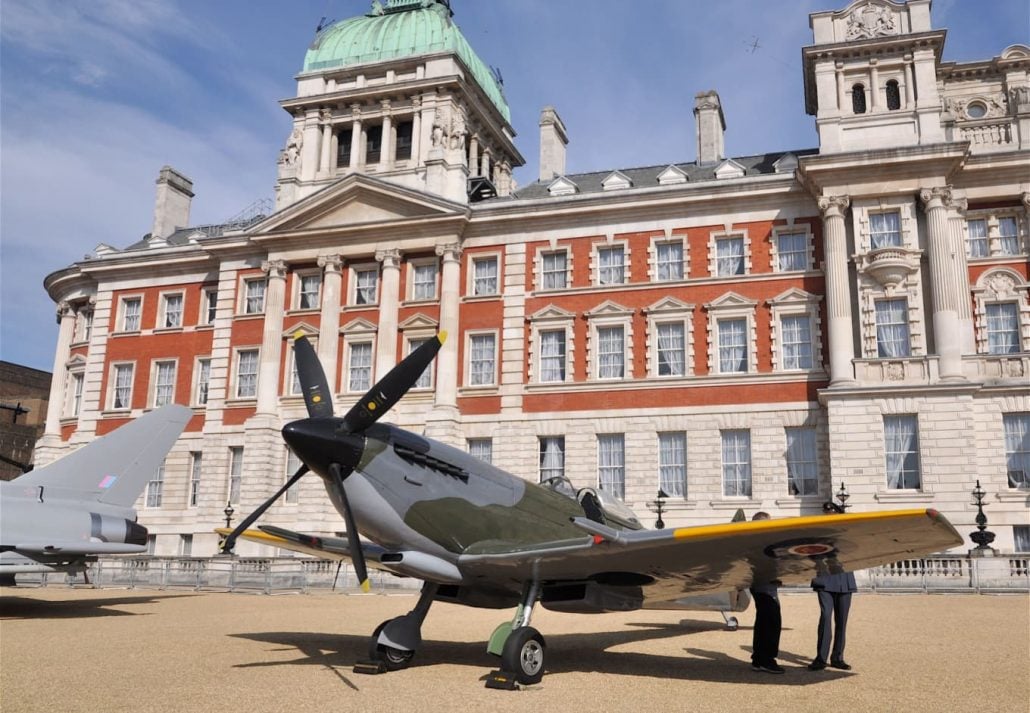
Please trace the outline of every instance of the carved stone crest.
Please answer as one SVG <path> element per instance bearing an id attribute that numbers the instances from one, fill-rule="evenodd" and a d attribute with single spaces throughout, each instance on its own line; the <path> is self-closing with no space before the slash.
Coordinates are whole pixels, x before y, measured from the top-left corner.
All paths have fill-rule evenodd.
<path id="1" fill-rule="evenodd" d="M 846 31 L 846 40 L 850 41 L 854 40 L 899 34 L 895 16 L 884 7 L 870 3 L 853 11 L 847 22 Z"/>

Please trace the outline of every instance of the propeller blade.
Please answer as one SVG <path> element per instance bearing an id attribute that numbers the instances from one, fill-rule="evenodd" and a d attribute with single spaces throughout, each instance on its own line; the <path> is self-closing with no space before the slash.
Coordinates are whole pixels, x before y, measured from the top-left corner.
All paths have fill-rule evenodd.
<path id="1" fill-rule="evenodd" d="M 345 476 L 342 472 L 341 466 L 336 462 L 329 466 L 329 471 L 338 487 L 343 507 L 343 514 L 346 526 L 349 550 L 358 580 L 363 591 L 368 592 L 370 588 L 364 556 L 357 527 L 343 483 Z"/>
<path id="2" fill-rule="evenodd" d="M 377 421 L 404 396 L 415 383 L 437 354 L 446 339 L 447 333 L 442 331 L 413 351 L 378 382 L 350 409 L 343 419 L 342 430 L 351 433 L 360 433 Z"/>
<path id="3" fill-rule="evenodd" d="M 295 336 L 294 345 L 294 356 L 299 380 L 302 387 L 302 392 L 309 416 L 314 417 L 331 417 L 333 413 L 333 406 L 332 393 L 328 384 L 325 373 L 314 349 L 306 337 L 298 332 Z"/>
<path id="4" fill-rule="evenodd" d="M 302 464 L 286 484 L 241 522 L 225 539 L 219 551 L 223 554 L 232 554 L 236 541 L 240 535 L 256 521 L 265 511 L 309 470 L 307 465 Z"/>

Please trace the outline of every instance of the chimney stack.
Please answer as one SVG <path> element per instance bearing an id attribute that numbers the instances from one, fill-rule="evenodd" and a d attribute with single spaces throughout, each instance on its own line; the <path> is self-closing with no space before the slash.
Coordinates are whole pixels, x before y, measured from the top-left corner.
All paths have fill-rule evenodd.
<path id="1" fill-rule="evenodd" d="M 562 121 L 553 106 L 547 106 L 542 110 L 539 124 L 540 128 L 540 148 L 539 181 L 549 181 L 558 176 L 564 175 L 566 162 L 566 148 L 568 141 L 566 130 Z"/>
<path id="2" fill-rule="evenodd" d="M 167 238 L 179 228 L 188 226 L 191 200 L 194 195 L 192 191 L 193 184 L 191 180 L 171 167 L 166 165 L 160 171 L 157 184 L 153 226 L 150 232 L 153 238 L 162 239 Z"/>
<path id="3" fill-rule="evenodd" d="M 696 120 L 696 134 L 697 144 L 696 163 L 700 166 L 713 164 L 722 161 L 724 157 L 724 143 L 725 121 L 719 97 L 716 91 L 710 90 L 695 95 L 695 104 L 694 113 Z"/>

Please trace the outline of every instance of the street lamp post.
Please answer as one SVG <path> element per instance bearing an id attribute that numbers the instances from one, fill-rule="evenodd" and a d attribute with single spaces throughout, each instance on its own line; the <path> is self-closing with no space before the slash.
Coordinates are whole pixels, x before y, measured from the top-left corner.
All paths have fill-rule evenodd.
<path id="1" fill-rule="evenodd" d="M 848 507 L 847 502 L 850 497 L 850 495 L 846 489 L 844 482 L 842 480 L 840 488 L 836 493 L 836 497 L 840 502 L 840 508 L 842 513 L 845 512 Z"/>
<path id="2" fill-rule="evenodd" d="M 231 502 L 227 501 L 227 505 L 223 511 L 225 515 L 226 519 L 226 527 L 227 529 L 231 527 L 231 523 L 232 517 L 235 511 L 231 504 Z"/>
<path id="3" fill-rule="evenodd" d="M 987 518 L 983 510 L 983 500 L 986 492 L 982 487 L 978 479 L 972 493 L 978 511 L 975 520 L 977 527 L 977 531 L 970 534 L 970 539 L 978 545 L 969 552 L 970 556 L 982 557 L 995 555 L 995 550 L 989 545 L 995 540 L 995 534 L 987 530 Z"/>
<path id="4" fill-rule="evenodd" d="M 665 503 L 665 499 L 669 497 L 660 487 L 657 496 L 654 502 L 657 514 L 657 519 L 655 525 L 656 529 L 663 529 L 665 526 L 662 516 Z"/>

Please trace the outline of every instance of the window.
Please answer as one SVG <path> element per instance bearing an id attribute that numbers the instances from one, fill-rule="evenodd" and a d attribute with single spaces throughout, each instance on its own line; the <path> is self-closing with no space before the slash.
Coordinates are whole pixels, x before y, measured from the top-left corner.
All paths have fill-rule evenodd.
<path id="1" fill-rule="evenodd" d="M 369 164 L 377 163 L 381 160 L 382 140 L 382 125 L 367 126 L 365 130 L 366 138 L 366 151 L 365 162 Z"/>
<path id="2" fill-rule="evenodd" d="M 657 354 L 658 376 L 685 376 L 685 331 L 683 322 L 657 324 Z"/>
<path id="3" fill-rule="evenodd" d="M 564 477 L 565 449 L 565 440 L 563 436 L 539 437 L 539 469 L 540 483 L 555 477 Z"/>
<path id="4" fill-rule="evenodd" d="M 558 251 L 544 252 L 541 257 L 542 285 L 543 290 L 565 289 L 568 285 L 567 267 L 568 255 L 565 250 Z"/>
<path id="5" fill-rule="evenodd" d="M 1025 489 L 1030 488 L 1030 413 L 1003 414 L 1003 420 L 1005 435 L 1006 463 L 1008 487 Z"/>
<path id="6" fill-rule="evenodd" d="M 286 447 L 286 461 L 283 485 L 300 469 L 303 464 L 299 457 L 288 447 Z M 283 496 L 283 502 L 286 504 L 297 504 L 299 500 L 299 481 L 287 489 Z"/>
<path id="7" fill-rule="evenodd" d="M 255 398 L 257 394 L 257 381 L 259 354 L 258 349 L 245 349 L 237 352 L 236 389 L 236 398 Z"/>
<path id="8" fill-rule="evenodd" d="M 243 314 L 261 314 L 264 310 L 264 304 L 267 281 L 263 278 L 259 279 L 250 279 L 244 281 L 245 291 Z"/>
<path id="9" fill-rule="evenodd" d="M 377 295 L 378 269 L 374 268 L 370 269 L 355 269 L 354 273 L 355 281 L 354 304 L 359 305 L 371 305 L 376 303 Z"/>
<path id="10" fill-rule="evenodd" d="M 469 378 L 468 382 L 470 386 L 476 386 L 491 385 L 495 383 L 495 368 L 496 336 L 492 333 L 487 334 L 473 334 L 469 336 Z"/>
<path id="11" fill-rule="evenodd" d="M 428 364 L 412 387 L 414 389 L 427 389 L 432 388 L 433 366 L 435 359 Z M 429 340 L 429 336 L 422 338 L 410 338 L 408 352 L 409 355 Z"/>
<path id="12" fill-rule="evenodd" d="M 473 276 L 472 281 L 472 294 L 478 296 L 498 294 L 498 258 L 494 256 L 485 257 L 472 259 Z"/>
<path id="13" fill-rule="evenodd" d="M 68 388 L 69 395 L 68 406 L 66 410 L 67 415 L 73 417 L 79 415 L 81 408 L 82 396 L 84 381 L 84 372 L 68 372 L 69 383 Z"/>
<path id="14" fill-rule="evenodd" d="M 681 241 L 661 242 L 656 244 L 655 264 L 657 281 L 673 281 L 682 280 L 684 275 L 683 270 L 684 264 L 683 245 Z"/>
<path id="15" fill-rule="evenodd" d="M 200 324 L 203 325 L 210 325 L 214 323 L 217 312 L 218 291 L 214 288 L 209 289 L 204 289 L 202 294 Z"/>
<path id="16" fill-rule="evenodd" d="M 896 211 L 869 214 L 870 238 L 870 245 L 873 250 L 886 247 L 901 247 L 902 239 L 900 223 L 900 212 Z"/>
<path id="17" fill-rule="evenodd" d="M 228 490 L 228 494 L 227 499 L 230 504 L 239 504 L 243 471 L 244 447 L 230 447 L 230 464 Z"/>
<path id="18" fill-rule="evenodd" d="M 751 470 L 750 435 L 749 430 L 728 430 L 721 431 L 722 453 L 723 489 L 724 496 L 743 496 L 750 497 L 752 493 Z"/>
<path id="19" fill-rule="evenodd" d="M 906 357 L 911 355 L 911 350 L 907 303 L 905 299 L 878 300 L 875 305 L 876 319 L 876 337 L 878 356 L 882 358 L 891 358 Z"/>
<path id="20" fill-rule="evenodd" d="M 412 299 L 417 301 L 420 300 L 432 300 L 436 298 L 437 265 L 434 261 L 427 263 L 413 263 L 412 292 Z"/>
<path id="21" fill-rule="evenodd" d="M 163 327 L 169 329 L 183 327 L 183 293 L 176 293 L 174 294 L 166 294 L 162 296 L 163 308 L 163 317 L 161 323 Z"/>
<path id="22" fill-rule="evenodd" d="M 622 378 L 625 374 L 625 349 L 624 326 L 600 326 L 597 330 L 598 351 L 597 356 L 597 379 L 609 379 Z"/>
<path id="23" fill-rule="evenodd" d="M 686 460 L 686 434 L 681 432 L 658 433 L 659 445 L 659 487 L 668 497 L 686 497 L 686 479 L 687 475 Z"/>
<path id="24" fill-rule="evenodd" d="M 184 557 L 190 557 L 192 554 L 193 534 L 181 534 L 179 541 L 179 556 Z"/>
<path id="25" fill-rule="evenodd" d="M 600 434 L 597 436 L 598 442 L 598 484 L 601 489 L 621 500 L 625 498 L 625 471 L 624 434 Z"/>
<path id="26" fill-rule="evenodd" d="M 146 508 L 160 508 L 162 503 L 162 495 L 165 471 L 165 465 L 163 462 L 158 468 L 154 476 L 148 483 L 146 491 Z"/>
<path id="27" fill-rule="evenodd" d="M 148 534 L 147 539 L 146 550 L 146 554 L 152 556 L 156 553 L 156 535 L 152 534 Z"/>
<path id="28" fill-rule="evenodd" d="M 1014 551 L 1020 553 L 1030 552 L 1030 526 L 1024 525 L 1013 525 Z"/>
<path id="29" fill-rule="evenodd" d="M 888 80 L 885 87 L 886 101 L 888 110 L 898 110 L 901 106 L 901 101 L 899 85 L 896 80 Z"/>
<path id="30" fill-rule="evenodd" d="M 1012 302 L 1004 303 L 989 303 L 985 305 L 987 332 L 988 354 L 1004 354 L 1020 352 L 1019 325 L 1017 304 Z"/>
<path id="31" fill-rule="evenodd" d="M 83 308 L 78 312 L 75 327 L 74 342 L 85 342 L 90 340 L 92 330 L 93 309 Z"/>
<path id="32" fill-rule="evenodd" d="M 918 489 L 920 485 L 920 474 L 918 428 L 917 416 L 911 415 L 899 415 L 897 416 L 884 416 L 884 424 L 887 482 L 889 489 Z"/>
<path id="33" fill-rule="evenodd" d="M 354 342 L 349 345 L 347 391 L 364 393 L 372 387 L 372 342 Z"/>
<path id="34" fill-rule="evenodd" d="M 411 158 L 412 149 L 413 121 L 401 121 L 396 126 L 396 153 L 395 151 L 396 160 L 407 160 Z"/>
<path id="35" fill-rule="evenodd" d="M 210 377 L 211 362 L 211 358 L 199 358 L 196 364 L 196 382 L 193 403 L 197 405 L 206 405 L 208 402 Z"/>
<path id="36" fill-rule="evenodd" d="M 559 330 L 540 331 L 540 382 L 562 382 L 566 380 L 566 332 L 563 328 Z"/>
<path id="37" fill-rule="evenodd" d="M 199 497 L 200 485 L 202 477 L 203 455 L 201 451 L 190 451 L 190 478 L 188 502 L 188 507 L 196 507 L 199 502 Z"/>
<path id="38" fill-rule="evenodd" d="M 321 275 L 317 273 L 297 274 L 298 282 L 297 308 L 303 310 L 312 310 L 320 308 Z"/>
<path id="39" fill-rule="evenodd" d="M 744 373 L 748 372 L 747 347 L 747 320 L 742 318 L 718 320 L 718 341 L 719 373 Z"/>
<path id="40" fill-rule="evenodd" d="M 811 322 L 809 315 L 784 315 L 781 319 L 783 362 L 783 369 L 811 369 L 813 365 L 813 350 L 812 345 Z"/>
<path id="41" fill-rule="evenodd" d="M 809 427 L 785 428 L 786 438 L 786 462 L 788 478 L 788 489 L 790 494 L 802 496 L 818 494 L 818 470 L 816 444 L 816 429 Z"/>
<path id="42" fill-rule="evenodd" d="M 471 438 L 467 440 L 468 452 L 473 456 L 487 463 L 492 463 L 492 440 L 489 438 Z"/>
<path id="43" fill-rule="evenodd" d="M 598 285 L 619 285 L 625 282 L 624 246 L 597 247 L 598 268 Z"/>
<path id="44" fill-rule="evenodd" d="M 779 272 L 803 271 L 808 269 L 808 239 L 805 233 L 776 234 L 777 268 Z"/>
<path id="45" fill-rule="evenodd" d="M 999 250 L 1000 254 L 1007 255 L 1016 255 L 1020 253 L 1019 245 L 1018 226 L 1016 218 L 1012 216 L 1007 216 L 998 218 Z"/>
<path id="46" fill-rule="evenodd" d="M 337 167 L 348 167 L 351 161 L 352 145 L 352 132 L 351 128 L 347 128 L 338 132 L 337 137 Z"/>
<path id="47" fill-rule="evenodd" d="M 122 298 L 122 331 L 131 332 L 140 330 L 141 310 L 142 297 Z"/>
<path id="48" fill-rule="evenodd" d="M 131 403 L 133 384 L 134 368 L 134 364 L 115 364 L 113 376 L 112 405 L 112 409 L 131 409 Z"/>
<path id="49" fill-rule="evenodd" d="M 866 110 L 865 86 L 859 83 L 852 86 L 851 94 L 853 113 L 856 114 L 864 114 Z"/>
<path id="50" fill-rule="evenodd" d="M 977 258 L 989 256 L 989 248 L 987 222 L 985 219 L 967 220 L 967 229 L 968 237 L 967 248 L 969 257 Z"/>
<path id="51" fill-rule="evenodd" d="M 715 239 L 716 253 L 716 276 L 727 276 L 745 274 L 744 249 L 744 236 L 735 236 Z"/>
<path id="52" fill-rule="evenodd" d="M 161 361 L 155 363 L 154 372 L 154 382 L 153 405 L 156 408 L 172 403 L 174 399 L 175 384 L 176 376 L 176 362 L 172 361 Z"/>

